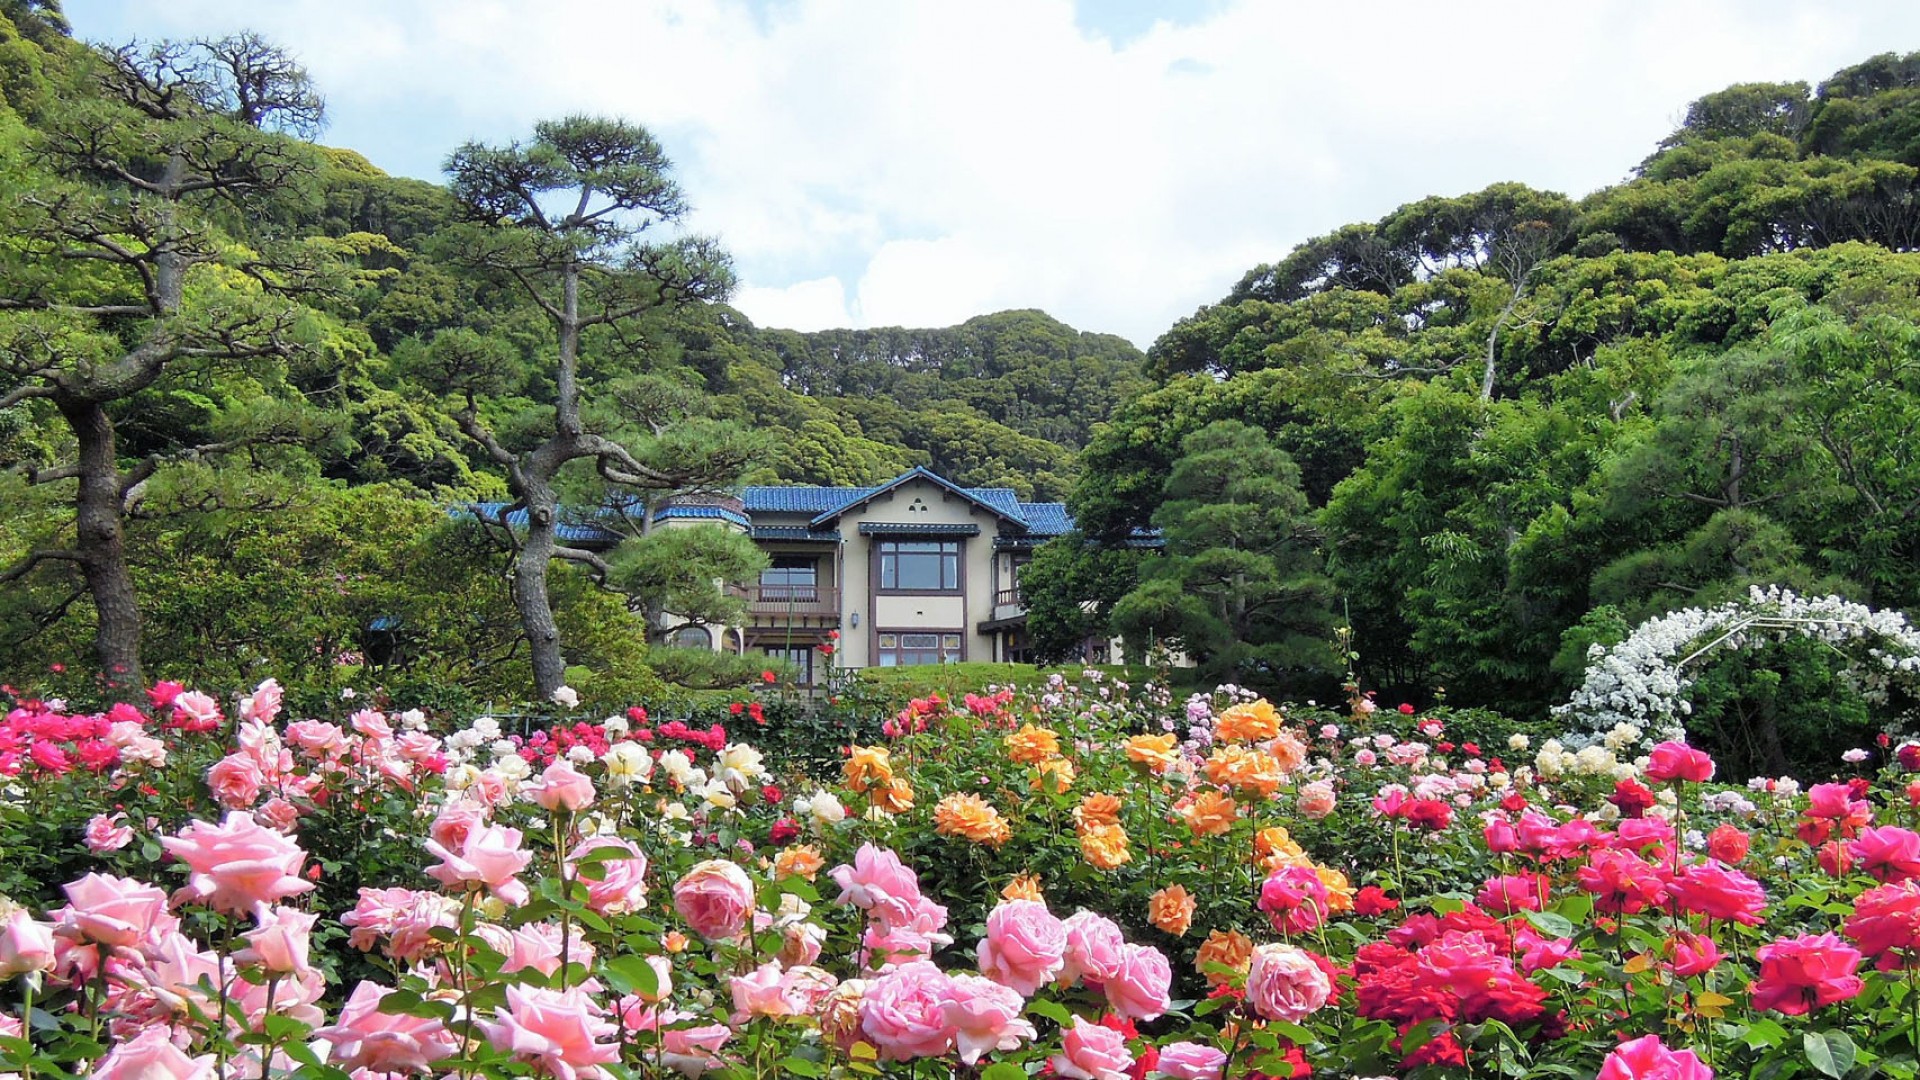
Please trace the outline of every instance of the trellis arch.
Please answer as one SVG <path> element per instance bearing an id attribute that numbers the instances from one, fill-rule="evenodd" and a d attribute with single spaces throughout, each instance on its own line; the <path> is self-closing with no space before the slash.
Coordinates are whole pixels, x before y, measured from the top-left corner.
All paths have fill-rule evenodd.
<path id="1" fill-rule="evenodd" d="M 1870 702 L 1884 703 L 1895 682 L 1920 693 L 1920 635 L 1898 611 L 1878 611 L 1836 596 L 1807 598 L 1775 585 L 1751 589 L 1748 599 L 1708 608 L 1688 608 L 1647 620 L 1615 647 L 1592 646 L 1583 684 L 1555 713 L 1579 720 L 1588 734 L 1602 734 L 1624 721 L 1663 739 L 1684 737 L 1683 717 L 1692 711 L 1687 695 L 1692 683 L 1685 670 L 1718 650 L 1755 648 L 1797 636 L 1824 642 L 1848 661 L 1843 673 Z"/>

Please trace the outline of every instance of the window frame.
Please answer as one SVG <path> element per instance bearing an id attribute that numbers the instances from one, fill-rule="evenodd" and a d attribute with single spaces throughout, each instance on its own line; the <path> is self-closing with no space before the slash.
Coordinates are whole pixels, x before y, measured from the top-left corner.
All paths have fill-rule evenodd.
<path id="1" fill-rule="evenodd" d="M 872 547 L 871 579 L 874 592 L 879 595 L 937 596 L 963 595 L 966 588 L 965 545 L 963 540 L 939 538 L 890 538 L 875 538 Z M 952 569 L 952 585 L 933 588 L 900 587 L 899 559 L 904 555 L 923 558 L 931 556 L 937 559 L 942 582 L 947 579 L 947 569 Z M 936 551 L 900 551 L 902 545 L 933 547 Z M 893 586 L 887 585 L 889 560 L 893 561 Z"/>
<path id="2" fill-rule="evenodd" d="M 963 628 L 888 628 L 875 631 L 873 667 L 938 666 L 944 664 L 965 662 L 966 653 L 966 635 Z M 930 637 L 936 640 L 930 645 L 909 646 L 904 639 L 911 637 Z M 934 657 L 929 660 L 920 660 L 913 663 L 901 663 L 909 655 Z M 885 643 L 890 636 L 896 643 L 889 647 Z"/>

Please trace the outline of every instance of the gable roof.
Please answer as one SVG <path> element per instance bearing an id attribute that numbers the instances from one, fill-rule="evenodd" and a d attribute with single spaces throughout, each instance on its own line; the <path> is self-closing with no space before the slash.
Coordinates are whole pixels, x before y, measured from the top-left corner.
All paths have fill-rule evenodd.
<path id="1" fill-rule="evenodd" d="M 831 522 L 850 509 L 868 504 L 874 499 L 916 481 L 928 482 L 1015 525 L 1019 529 L 1025 529 L 1026 523 L 1019 515 L 1014 493 L 1009 489 L 966 489 L 921 466 L 916 467 L 877 488 L 867 489 L 840 505 L 824 509 L 810 522 L 816 528 Z"/>

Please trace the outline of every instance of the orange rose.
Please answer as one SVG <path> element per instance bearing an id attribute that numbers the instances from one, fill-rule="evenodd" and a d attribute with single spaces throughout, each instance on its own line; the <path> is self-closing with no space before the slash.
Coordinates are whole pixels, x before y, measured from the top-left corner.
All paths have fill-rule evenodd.
<path id="1" fill-rule="evenodd" d="M 1122 804 L 1118 796 L 1106 793 L 1093 793 L 1086 796 L 1074 810 L 1076 828 L 1117 824 Z"/>
<path id="2" fill-rule="evenodd" d="M 1182 936 L 1189 930 L 1197 905 L 1183 885 L 1175 884 L 1161 889 L 1151 895 L 1149 902 L 1149 920 L 1152 925 L 1166 933 L 1176 936 Z"/>
<path id="3" fill-rule="evenodd" d="M 1196 836 L 1220 835 L 1228 831 L 1238 816 L 1237 807 L 1231 797 L 1219 791 L 1207 790 L 1199 793 L 1193 801 L 1180 810 L 1180 814 Z"/>
<path id="4" fill-rule="evenodd" d="M 934 814 L 936 833 L 943 835 L 960 837 L 974 842 L 998 846 L 1011 838 L 1011 828 L 995 808 L 977 795 L 955 792 L 944 797 L 935 805 Z"/>
<path id="5" fill-rule="evenodd" d="M 843 768 L 844 780 L 853 791 L 865 794 L 871 787 L 888 785 L 893 779 L 889 751 L 883 747 L 868 747 L 854 746 Z"/>
<path id="6" fill-rule="evenodd" d="M 668 953 L 677 954 L 684 951 L 691 942 L 686 935 L 676 930 L 671 930 L 664 935 L 662 940 L 663 946 Z"/>
<path id="7" fill-rule="evenodd" d="M 1235 705 L 1223 711 L 1216 722 L 1215 739 L 1226 742 L 1259 742 L 1274 738 L 1279 733 L 1281 717 L 1271 703 L 1263 698 L 1254 702 Z"/>
<path id="8" fill-rule="evenodd" d="M 1200 947 L 1195 958 L 1196 969 L 1214 986 L 1231 985 L 1240 981 L 1249 969 L 1253 947 L 1251 939 L 1236 931 L 1223 931 L 1214 929 Z M 1230 974 L 1217 969 L 1227 969 Z"/>
<path id="9" fill-rule="evenodd" d="M 1208 778 L 1217 785 L 1255 794 L 1262 798 L 1270 798 L 1284 780 L 1284 773 L 1278 761 L 1264 751 L 1231 745 L 1217 748 L 1204 765 Z"/>
<path id="10" fill-rule="evenodd" d="M 1336 869 L 1315 865 L 1313 870 L 1328 890 L 1328 909 L 1330 914 L 1342 914 L 1352 910 L 1355 891 L 1344 873 Z"/>
<path id="11" fill-rule="evenodd" d="M 1039 876 L 1032 873 L 1024 872 L 1015 876 L 1012 880 L 1000 893 L 1005 900 L 1027 900 L 1044 903 L 1045 900 Z"/>
<path id="12" fill-rule="evenodd" d="M 1060 745 L 1057 736 L 1051 731 L 1028 723 L 1015 732 L 1006 736 L 1005 743 L 1010 759 L 1019 764 L 1037 764 L 1060 755 Z"/>
<path id="13" fill-rule="evenodd" d="M 1097 825 L 1080 830 L 1079 837 L 1083 858 L 1098 870 L 1114 870 L 1132 860 L 1129 848 L 1129 838 L 1124 828 L 1118 825 Z"/>
<path id="14" fill-rule="evenodd" d="M 1143 734 L 1129 737 L 1125 743 L 1125 752 L 1130 761 L 1145 766 L 1154 774 L 1164 773 L 1179 757 L 1176 737 L 1171 734 L 1153 735 Z"/>
<path id="15" fill-rule="evenodd" d="M 914 806 L 914 792 L 905 778 L 894 778 L 883 787 L 877 787 L 873 789 L 871 796 L 876 807 L 890 814 L 899 814 L 912 810 Z"/>
<path id="16" fill-rule="evenodd" d="M 1283 827 L 1275 826 L 1258 830 L 1254 838 L 1256 854 L 1266 858 L 1277 854 L 1305 860 L 1305 852 L 1291 837 L 1289 831 Z"/>
<path id="17" fill-rule="evenodd" d="M 824 865 L 824 860 L 817 848 L 811 845 L 794 845 L 786 848 L 779 852 L 774 861 L 775 878 L 800 877 L 812 882 Z"/>
<path id="18" fill-rule="evenodd" d="M 1076 771 L 1071 761 L 1063 758 L 1055 758 L 1040 762 L 1036 766 L 1030 784 L 1031 790 L 1053 793 L 1062 793 L 1070 789 L 1076 776 Z"/>

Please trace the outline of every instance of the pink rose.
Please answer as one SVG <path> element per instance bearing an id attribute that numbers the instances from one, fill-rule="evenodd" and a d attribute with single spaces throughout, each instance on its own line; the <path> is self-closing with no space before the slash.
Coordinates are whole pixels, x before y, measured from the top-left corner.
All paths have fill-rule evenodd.
<path id="1" fill-rule="evenodd" d="M 270 725 L 278 716 L 282 706 L 283 690 L 277 680 L 269 678 L 257 686 L 253 694 L 241 699 L 239 712 L 243 719 Z"/>
<path id="2" fill-rule="evenodd" d="M 207 780 L 217 800 L 229 810 L 242 810 L 250 808 L 258 799 L 264 778 L 258 761 L 248 754 L 237 752 L 223 758 L 209 769 Z"/>
<path id="3" fill-rule="evenodd" d="M 331 1042 L 330 1063 L 348 1072 L 389 1073 L 430 1071 L 434 1064 L 454 1054 L 458 1042 L 437 1019 L 398 1014 L 382 1014 L 378 1004 L 391 991 L 370 982 L 361 981 L 342 1009 L 334 1025 L 314 1031 L 314 1036 Z"/>
<path id="4" fill-rule="evenodd" d="M 901 1061 L 941 1055 L 953 1047 L 957 1033 L 946 1018 L 945 1003 L 952 994 L 949 978 L 930 961 L 913 961 L 892 968 L 872 981 L 859 1001 L 860 1030 L 878 1049 L 882 1060 Z"/>
<path id="5" fill-rule="evenodd" d="M 174 710 L 173 720 L 191 731 L 201 732 L 213 730 L 224 718 L 217 702 L 211 696 L 199 691 L 186 691 L 173 697 L 171 703 Z"/>
<path id="6" fill-rule="evenodd" d="M 0 982 L 18 975 L 52 970 L 55 959 L 55 943 L 51 927 L 36 920 L 24 909 L 15 909 L 0 926 Z"/>
<path id="7" fill-rule="evenodd" d="M 563 758 L 547 766 L 533 794 L 535 801 L 550 812 L 566 811 L 577 812 L 586 808 L 594 803 L 595 793 L 592 781 L 574 768 L 570 762 Z"/>
<path id="8" fill-rule="evenodd" d="M 1127 944 L 1122 951 L 1119 966 L 1113 975 L 1104 982 L 1104 992 L 1113 1011 L 1124 1017 L 1143 1021 L 1155 1019 L 1165 1013 L 1170 1003 L 1169 991 L 1172 975 L 1169 962 L 1158 949 L 1142 944 Z"/>
<path id="9" fill-rule="evenodd" d="M 287 740 L 311 756 L 329 758 L 341 756 L 347 748 L 346 733 L 335 724 L 317 720 L 300 720 L 288 724 L 285 733 Z"/>
<path id="10" fill-rule="evenodd" d="M 488 816 L 486 808 L 469 802 L 462 801 L 448 804 L 441 809 L 428 829 L 428 838 L 450 850 L 461 850 L 465 845 L 469 834 L 476 828 L 485 824 Z"/>
<path id="11" fill-rule="evenodd" d="M 674 1028 L 664 1031 L 661 1036 L 662 1058 L 668 1066 L 688 1077 L 700 1077 L 716 1063 L 719 1051 L 730 1039 L 733 1033 L 725 1024 L 712 1023 L 688 1028 Z"/>
<path id="12" fill-rule="evenodd" d="M 70 904 L 54 913 L 63 934 L 93 943 L 115 947 L 132 947 L 150 938 L 157 932 L 170 929 L 175 922 L 168 912 L 168 897 L 161 889 L 131 879 L 98 874 L 89 874 L 64 886 Z"/>
<path id="13" fill-rule="evenodd" d="M 1224 1051 L 1189 1041 L 1179 1041 L 1160 1048 L 1156 1071 L 1172 1080 L 1219 1080 L 1223 1077 L 1227 1056 Z"/>
<path id="14" fill-rule="evenodd" d="M 267 908 L 263 904 L 256 912 L 256 927 L 242 935 L 248 945 L 235 955 L 235 961 L 242 966 L 256 965 L 275 975 L 305 975 L 310 969 L 310 935 L 317 916 L 286 907 Z"/>
<path id="15" fill-rule="evenodd" d="M 1056 1074 L 1076 1080 L 1127 1080 L 1135 1060 L 1125 1047 L 1125 1037 L 1118 1031 L 1088 1021 L 1075 1015 L 1073 1025 L 1065 1034 L 1063 1040 L 1063 1053 L 1048 1059 Z"/>
<path id="16" fill-rule="evenodd" d="M 911 920 L 913 911 L 921 899 L 921 892 L 915 872 L 904 866 L 894 852 L 868 844 L 863 844 L 856 854 L 854 864 L 834 867 L 829 873 L 842 892 L 836 903 L 853 905 L 895 925 Z"/>
<path id="17" fill-rule="evenodd" d="M 393 739 L 393 731 L 384 714 L 377 710 L 365 709 L 353 714 L 349 719 L 350 726 L 356 731 L 367 738 L 384 742 Z"/>
<path id="18" fill-rule="evenodd" d="M 123 811 L 112 815 L 98 814 L 90 819 L 85 831 L 85 842 L 90 851 L 99 854 L 122 849 L 131 842 L 133 835 L 132 829 L 124 823 L 127 817 Z"/>
<path id="19" fill-rule="evenodd" d="M 210 1053 L 189 1058 L 171 1042 L 172 1029 L 164 1024 L 143 1027 L 133 1038 L 119 1043 L 100 1061 L 91 1074 L 90 1080 L 210 1080 L 214 1075 L 215 1056 Z"/>
<path id="20" fill-rule="evenodd" d="M 707 860 L 696 865 L 673 886 L 675 910 L 697 934 L 710 941 L 726 940 L 738 937 L 745 930 L 755 902 L 753 883 L 738 865 L 726 860 Z"/>
<path id="21" fill-rule="evenodd" d="M 222 912 L 241 913 L 251 911 L 255 905 L 272 903 L 313 889 L 313 884 L 298 877 L 306 853 L 290 839 L 261 825 L 245 811 L 230 811 L 219 827 L 195 819 L 176 837 L 161 838 L 163 848 L 189 865 L 191 873 L 184 894 Z"/>
<path id="22" fill-rule="evenodd" d="M 586 885 L 588 892 L 587 904 L 594 911 L 604 914 L 626 914 L 646 908 L 645 876 L 648 868 L 647 857 L 631 842 L 612 836 L 595 836 L 582 841 L 569 855 L 572 876 Z M 601 854 L 589 858 L 594 851 Z"/>
<path id="23" fill-rule="evenodd" d="M 461 882 L 482 884 L 502 900 L 516 906 L 527 902 L 530 895 L 526 885 L 515 876 L 531 861 L 531 854 L 521 849 L 522 833 L 516 829 L 495 824 L 472 828 L 457 851 L 430 839 L 425 845 L 427 852 L 441 859 L 440 863 L 427 869 L 425 873 L 450 888 Z"/>
<path id="24" fill-rule="evenodd" d="M 1303 785 L 1298 794 L 1298 808 L 1304 816 L 1315 819 L 1322 819 L 1330 815 L 1336 807 L 1337 801 L 1335 789 L 1331 781 L 1321 780 Z"/>
<path id="25" fill-rule="evenodd" d="M 1057 979 L 1061 984 L 1070 986 L 1082 980 L 1100 983 L 1112 978 L 1119 967 L 1125 942 L 1121 928 L 1109 918 L 1083 909 L 1063 920 L 1067 935 L 1063 966 Z"/>
<path id="26" fill-rule="evenodd" d="M 1299 948 L 1282 944 L 1266 944 L 1254 949 L 1246 982 L 1246 1000 L 1259 1015 L 1268 1019 L 1297 1023 L 1326 1004 L 1332 989 L 1330 979 L 1309 954 Z"/>
<path id="27" fill-rule="evenodd" d="M 1010 900 L 996 906 L 987 918 L 987 935 L 978 945 L 979 967 L 983 974 L 1029 997 L 1064 967 L 1067 938 L 1066 925 L 1050 913 L 1042 901 Z"/>
<path id="28" fill-rule="evenodd" d="M 599 1080 L 607 1075 L 602 1066 L 619 1060 L 619 1044 L 605 1040 L 616 1034 L 617 1026 L 601 1017 L 602 1012 L 582 989 L 557 990 L 510 985 L 506 988 L 507 1006 L 495 1010 L 493 1019 L 477 1021 L 491 1045 L 535 1066 L 536 1070 L 557 1080 Z"/>
<path id="29" fill-rule="evenodd" d="M 1648 779 L 1658 782 L 1676 781 L 1705 782 L 1711 780 L 1715 772 L 1715 765 L 1710 756 L 1681 742 L 1669 741 L 1656 745 L 1650 753 L 1646 773 Z"/>
<path id="30" fill-rule="evenodd" d="M 1702 1063 L 1691 1050 L 1669 1051 L 1657 1036 L 1652 1034 L 1620 1044 L 1607 1056 L 1595 1080 L 1713 1080 L 1713 1071 Z"/>
<path id="31" fill-rule="evenodd" d="M 284 798 L 275 796 L 259 806 L 255 812 L 256 819 L 261 821 L 274 830 L 284 834 L 292 834 L 297 828 L 300 816 L 300 810 L 296 805 Z"/>
<path id="32" fill-rule="evenodd" d="M 1848 845 L 1849 853 L 1855 857 L 1857 868 L 1883 883 L 1895 883 L 1920 877 L 1920 834 L 1895 826 L 1865 828 Z"/>
<path id="33" fill-rule="evenodd" d="M 949 977 L 948 992 L 942 1003 L 945 1022 L 953 1031 L 961 1062 L 972 1067 L 984 1053 L 1013 1050 L 1038 1036 L 1031 1023 L 1022 1018 L 1025 1001 L 1017 991 L 984 977 L 970 974 L 955 974 Z"/>

